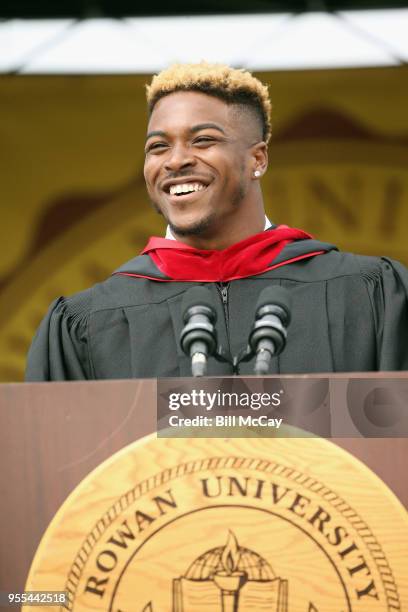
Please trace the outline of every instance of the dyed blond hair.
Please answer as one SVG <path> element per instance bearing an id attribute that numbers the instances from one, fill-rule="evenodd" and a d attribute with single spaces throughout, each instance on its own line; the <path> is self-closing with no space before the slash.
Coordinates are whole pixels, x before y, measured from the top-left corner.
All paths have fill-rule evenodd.
<path id="1" fill-rule="evenodd" d="M 174 64 L 153 77 L 151 84 L 146 86 L 148 107 L 150 114 L 155 105 L 162 97 L 177 91 L 197 91 L 220 98 L 229 104 L 234 104 L 251 108 L 257 115 L 262 125 L 263 139 L 268 142 L 271 135 L 271 123 L 270 119 L 271 105 L 267 86 L 263 84 L 249 72 L 242 69 L 234 69 L 226 65 L 202 62 L 198 64 Z"/>

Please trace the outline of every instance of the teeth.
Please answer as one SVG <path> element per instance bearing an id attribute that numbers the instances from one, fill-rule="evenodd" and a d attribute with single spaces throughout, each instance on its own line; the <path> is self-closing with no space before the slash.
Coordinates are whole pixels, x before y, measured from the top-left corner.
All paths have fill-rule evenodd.
<path id="1" fill-rule="evenodd" d="M 170 188 L 170 194 L 172 195 L 192 192 L 199 191 L 203 190 L 206 187 L 201 183 L 187 183 L 183 184 L 173 185 Z"/>

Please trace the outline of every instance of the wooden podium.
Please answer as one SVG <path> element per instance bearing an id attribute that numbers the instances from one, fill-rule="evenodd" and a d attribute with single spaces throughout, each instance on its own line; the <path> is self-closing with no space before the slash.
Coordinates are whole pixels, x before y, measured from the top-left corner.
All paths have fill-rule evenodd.
<path id="1" fill-rule="evenodd" d="M 0 552 L 0 592 L 23 591 L 33 557 L 46 528 L 65 499 L 89 473 L 116 452 L 137 440 L 156 431 L 156 380 L 151 380 L 111 381 L 67 383 L 7 384 L 0 386 L 0 428 L 1 434 L 0 455 L 1 459 L 0 492 L 1 541 Z M 408 507 L 408 480 L 406 476 L 408 453 L 408 440 L 404 438 L 360 438 L 356 437 L 331 440 L 367 465 L 395 494 L 404 506 Z M 393 376 L 388 373 L 387 378 L 397 377 L 401 380 L 406 375 L 398 374 Z M 166 442 L 158 439 L 157 444 Z"/>

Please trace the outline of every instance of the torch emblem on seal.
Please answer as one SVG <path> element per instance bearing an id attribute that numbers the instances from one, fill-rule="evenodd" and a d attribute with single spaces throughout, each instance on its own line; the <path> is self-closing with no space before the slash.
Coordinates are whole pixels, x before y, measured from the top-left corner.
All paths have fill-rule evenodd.
<path id="1" fill-rule="evenodd" d="M 276 576 L 268 562 L 257 553 L 247 548 L 240 546 L 233 532 L 229 531 L 225 546 L 211 549 L 198 557 L 191 565 L 185 575 L 173 581 L 173 612 L 182 612 L 186 610 L 193 612 L 202 612 L 207 609 L 216 612 L 248 612 L 256 610 L 264 610 L 270 612 L 288 612 L 288 582 Z"/>

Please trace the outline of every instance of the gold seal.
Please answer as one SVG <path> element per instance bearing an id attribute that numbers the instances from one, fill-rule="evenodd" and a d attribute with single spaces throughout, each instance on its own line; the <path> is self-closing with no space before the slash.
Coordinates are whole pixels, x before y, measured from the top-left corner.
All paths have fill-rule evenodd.
<path id="1" fill-rule="evenodd" d="M 93 471 L 74 491 L 60 509 L 45 534 L 35 557 L 26 586 L 27 590 L 63 590 L 68 592 L 68 609 L 77 612 L 96 610 L 114 612 L 379 612 L 403 610 L 408 603 L 408 566 L 404 560 L 408 546 L 408 526 L 404 509 L 387 487 L 365 466 L 332 443 L 319 439 L 157 439 L 149 437 L 125 448 Z"/>

